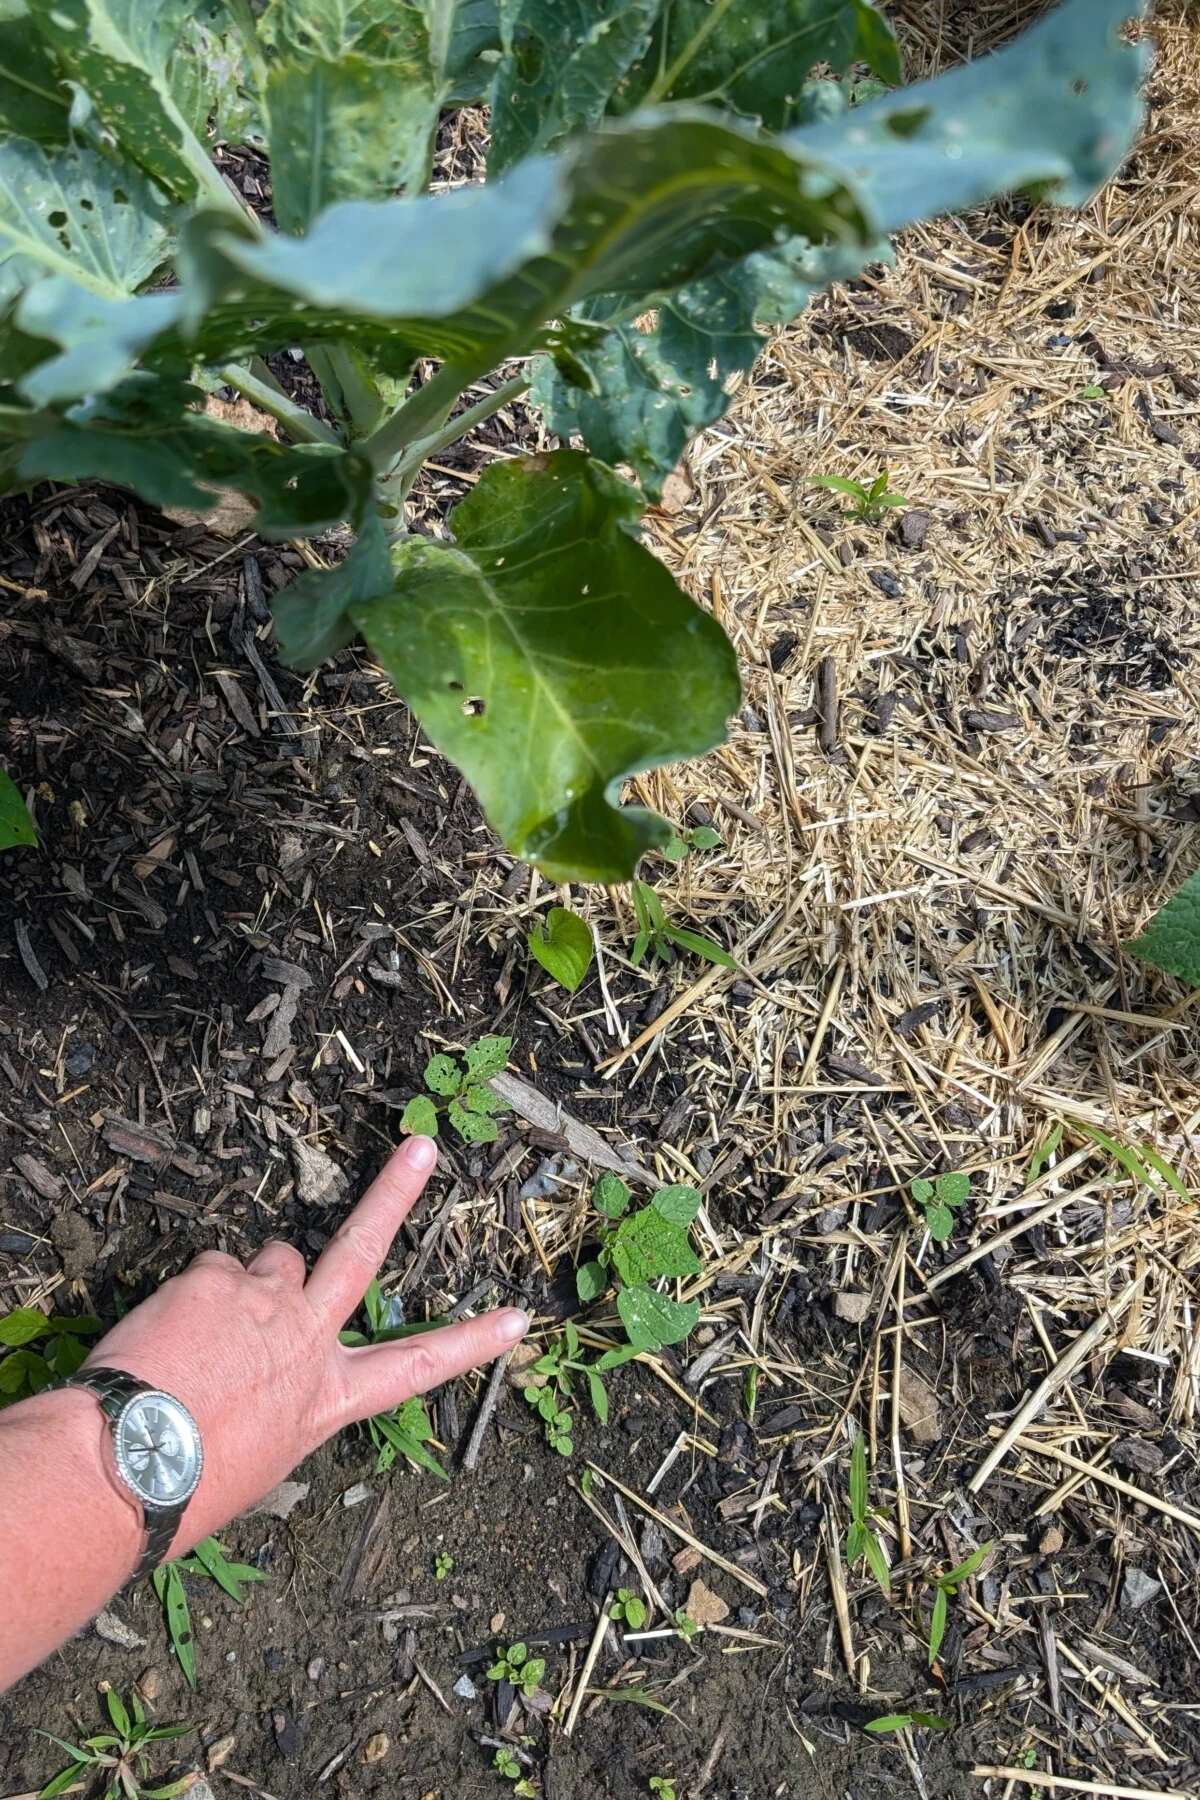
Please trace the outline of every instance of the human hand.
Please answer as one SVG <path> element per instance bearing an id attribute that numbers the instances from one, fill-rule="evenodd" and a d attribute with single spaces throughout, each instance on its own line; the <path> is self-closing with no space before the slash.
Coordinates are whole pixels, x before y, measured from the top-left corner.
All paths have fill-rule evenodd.
<path id="1" fill-rule="evenodd" d="M 300 1250 L 277 1240 L 266 1244 L 246 1266 L 222 1252 L 207 1250 L 119 1322 L 94 1348 L 87 1363 L 127 1371 L 179 1397 L 197 1421 L 205 1450 L 200 1484 L 187 1508 L 170 1554 L 178 1556 L 271 1490 L 315 1448 L 345 1425 L 386 1410 L 502 1354 L 521 1338 L 529 1321 L 518 1309 L 504 1309 L 407 1339 L 370 1347 L 348 1348 L 338 1342 L 338 1332 L 360 1304 L 368 1282 L 379 1271 L 400 1225 L 424 1189 L 438 1157 L 431 1139 L 411 1136 L 399 1148 L 319 1257 L 310 1276 Z"/>

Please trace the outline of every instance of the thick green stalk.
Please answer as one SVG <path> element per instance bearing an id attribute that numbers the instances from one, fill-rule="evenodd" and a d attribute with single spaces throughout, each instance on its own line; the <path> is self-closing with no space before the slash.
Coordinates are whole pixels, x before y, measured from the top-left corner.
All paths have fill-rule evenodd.
<path id="1" fill-rule="evenodd" d="M 441 430 L 412 444 L 398 464 L 393 479 L 405 479 L 405 494 L 423 462 L 467 434 L 510 402 L 522 396 L 530 386 L 529 377 L 521 376 L 513 378 L 488 394 L 467 410 L 451 419 Z"/>
<path id="2" fill-rule="evenodd" d="M 487 372 L 486 367 L 448 362 L 389 418 L 379 429 L 359 443 L 358 447 L 378 471 L 387 471 L 410 446 L 443 426 L 462 391 Z"/>
<path id="3" fill-rule="evenodd" d="M 242 366 L 230 364 L 220 370 L 221 379 L 283 425 L 293 439 L 300 442 L 319 443 L 341 449 L 341 440 L 329 426 L 314 417 L 284 394 L 274 383 L 269 384 Z"/>

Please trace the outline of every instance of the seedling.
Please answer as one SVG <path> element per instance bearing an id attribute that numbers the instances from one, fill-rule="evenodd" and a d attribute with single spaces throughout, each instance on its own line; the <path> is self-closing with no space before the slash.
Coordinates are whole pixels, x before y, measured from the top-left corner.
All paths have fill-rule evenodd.
<path id="1" fill-rule="evenodd" d="M 501 1036 L 485 1036 L 455 1055 L 437 1053 L 426 1063 L 423 1078 L 429 1094 L 415 1096 L 408 1102 L 400 1121 L 401 1132 L 437 1137 L 442 1113 L 465 1143 L 493 1142 L 499 1134 L 494 1115 L 509 1107 L 493 1090 L 489 1080 L 505 1068 L 513 1039 Z"/>
<path id="2" fill-rule="evenodd" d="M 965 1203 L 970 1191 L 970 1177 L 960 1172 L 946 1172 L 936 1177 L 932 1182 L 924 1178 L 913 1181 L 910 1190 L 913 1201 L 921 1210 L 931 1237 L 937 1243 L 948 1241 L 954 1226 L 953 1208 Z"/>
<path id="3" fill-rule="evenodd" d="M 585 1305 L 600 1298 L 613 1280 L 618 1284 L 617 1308 L 633 1352 L 658 1349 L 686 1338 L 699 1320 L 698 1302 L 679 1302 L 659 1292 L 653 1284 L 663 1278 L 680 1278 L 699 1273 L 701 1266 L 690 1244 L 688 1229 L 702 1204 L 698 1190 L 684 1184 L 661 1188 L 644 1208 L 630 1211 L 630 1190 L 615 1174 L 607 1173 L 593 1186 L 592 1201 L 603 1220 L 597 1257 L 577 1268 L 577 1292 Z M 602 1372 L 628 1357 L 611 1351 L 594 1366 Z"/>
<path id="4" fill-rule="evenodd" d="M 241 1583 L 269 1580 L 265 1572 L 246 1564 L 230 1562 L 223 1547 L 214 1538 L 206 1538 L 195 1545 L 191 1554 L 160 1566 L 152 1572 L 153 1585 L 164 1610 L 167 1626 L 182 1673 L 193 1691 L 197 1685 L 194 1634 L 187 1595 L 180 1572 L 211 1578 L 239 1605 L 245 1604 Z"/>
<path id="5" fill-rule="evenodd" d="M 610 1616 L 613 1620 L 624 1623 L 630 1630 L 638 1631 L 644 1626 L 647 1615 L 646 1603 L 631 1590 L 619 1587 L 616 1599 L 610 1609 Z"/>
<path id="6" fill-rule="evenodd" d="M 578 1331 L 569 1319 L 564 1325 L 564 1335 L 531 1367 L 530 1374 L 547 1377 L 544 1385 L 531 1384 L 525 1388 L 525 1398 L 544 1421 L 548 1443 L 565 1456 L 572 1455 L 574 1446 L 571 1438 L 572 1414 L 561 1404 L 572 1397 L 574 1390 L 573 1376 L 582 1376 L 587 1383 L 593 1411 L 601 1424 L 606 1424 L 610 1415 L 604 1375 L 636 1354 L 631 1348 L 606 1352 L 588 1364 L 581 1360 L 582 1350 Z"/>
<path id="7" fill-rule="evenodd" d="M 649 1791 L 661 1800 L 676 1800 L 676 1787 L 674 1778 L 651 1776 L 649 1780 Z"/>
<path id="8" fill-rule="evenodd" d="M 648 953 L 667 964 L 673 963 L 678 949 L 691 952 L 715 964 L 732 969 L 738 966 L 734 958 L 721 945 L 700 933 L 677 925 L 668 919 L 661 898 L 650 885 L 635 879 L 629 884 L 638 927 L 629 961 L 635 968 L 640 966 Z"/>
<path id="9" fill-rule="evenodd" d="M 498 1681 L 506 1680 L 528 1698 L 536 1691 L 545 1673 L 545 1660 L 541 1658 L 530 1658 L 524 1642 L 516 1642 L 507 1649 L 499 1648 L 496 1662 L 486 1672 L 488 1680 Z"/>
<path id="10" fill-rule="evenodd" d="M 676 863 L 682 862 L 691 850 L 708 850 L 719 846 L 722 841 L 718 832 L 710 825 L 700 825 L 693 828 L 680 829 L 662 851 L 662 855 L 669 861 Z"/>
<path id="11" fill-rule="evenodd" d="M 496 1749 L 493 1759 L 493 1767 L 505 1778 L 515 1783 L 513 1794 L 520 1800 L 529 1800 L 536 1795 L 537 1790 L 532 1782 L 522 1775 L 521 1766 L 514 1752 L 505 1745 L 501 1745 Z"/>
<path id="12" fill-rule="evenodd" d="M 540 921 L 535 923 L 526 940 L 531 955 L 567 992 L 575 993 L 583 980 L 593 959 L 594 945 L 591 929 L 585 920 L 577 914 L 563 907 L 551 907 L 547 915 L 544 928 Z"/>
<path id="13" fill-rule="evenodd" d="M 526 1401 L 531 1404 L 538 1413 L 544 1424 L 546 1440 L 552 1448 L 565 1458 L 573 1455 L 574 1445 L 571 1433 L 574 1415 L 568 1410 L 560 1407 L 555 1388 L 550 1385 L 539 1387 L 531 1385 L 524 1390 Z"/>
<path id="14" fill-rule="evenodd" d="M 1153 1191 L 1158 1192 L 1155 1175 L 1163 1179 L 1183 1200 L 1190 1200 L 1191 1196 L 1187 1187 L 1178 1174 L 1150 1144 L 1142 1144 L 1137 1149 L 1119 1142 L 1098 1128 L 1071 1120 L 1073 1129 L 1108 1153 L 1129 1176 L 1144 1183 Z"/>
<path id="15" fill-rule="evenodd" d="M 935 1592 L 928 1643 L 928 1662 L 931 1667 L 935 1663 L 945 1632 L 948 1613 L 948 1597 L 956 1593 L 958 1584 L 975 1574 L 994 1545 L 990 1539 L 977 1548 L 961 1563 L 947 1574 L 934 1577 Z"/>
<path id="16" fill-rule="evenodd" d="M 376 1473 L 387 1473 L 399 1455 L 444 1480 L 449 1480 L 445 1470 L 423 1446 L 434 1439 L 432 1428 L 421 1399 L 414 1396 L 392 1411 L 372 1416 L 367 1421 L 368 1432 L 377 1451 Z M 392 1342 L 436 1328 L 436 1321 L 407 1324 L 397 1301 L 383 1299 L 378 1280 L 372 1279 L 363 1298 L 369 1327 L 368 1335 L 351 1328 L 339 1332 L 339 1341 L 347 1346 L 359 1347 Z"/>
<path id="17" fill-rule="evenodd" d="M 868 488 L 858 481 L 832 475 L 809 477 L 809 484 L 840 493 L 851 498 L 854 503 L 851 508 L 843 510 L 842 518 L 864 524 L 878 524 L 883 517 L 886 509 L 908 505 L 907 497 L 889 490 L 889 472 L 885 469 Z"/>
<path id="18" fill-rule="evenodd" d="M 439 1581 L 446 1580 L 453 1571 L 455 1560 L 452 1554 L 445 1552 L 438 1552 L 435 1556 L 435 1579 Z"/>
<path id="19" fill-rule="evenodd" d="M 951 1730 L 951 1723 L 938 1715 L 922 1711 L 889 1714 L 868 1722 L 865 1726 L 866 1731 L 876 1734 L 905 1730 L 915 1725 L 938 1731 Z"/>
<path id="20" fill-rule="evenodd" d="M 681 1607 L 675 1611 L 674 1621 L 679 1633 L 686 1641 L 690 1641 L 697 1633 L 700 1628 L 697 1624 L 686 1612 L 685 1608 Z"/>
<path id="21" fill-rule="evenodd" d="M 152 1787 L 142 1785 L 149 1771 L 148 1744 L 189 1734 L 195 1728 L 187 1724 L 151 1727 L 146 1723 L 145 1712 L 135 1689 L 128 1710 L 117 1692 L 109 1686 L 104 1693 L 112 1730 L 96 1733 L 76 1744 L 41 1729 L 38 1734 L 55 1743 L 72 1758 L 71 1766 L 63 1770 L 41 1789 L 37 1800 L 50 1800 L 74 1787 L 79 1778 L 93 1772 L 106 1781 L 105 1800 L 170 1800 L 189 1791 L 196 1778 L 190 1773 L 167 1785 Z"/>
<path id="22" fill-rule="evenodd" d="M 18 1308 L 0 1319 L 0 1348 L 8 1347 L 9 1353 L 0 1358 L 0 1408 L 42 1391 L 53 1382 L 74 1374 L 86 1358 L 89 1349 L 80 1339 L 94 1336 L 101 1331 L 101 1320 L 92 1316 L 45 1315 L 36 1308 Z M 47 1340 L 39 1351 L 28 1347 L 40 1340 Z"/>
<path id="23" fill-rule="evenodd" d="M 851 1520 L 846 1539 L 846 1559 L 851 1568 L 864 1556 L 884 1595 L 890 1596 L 890 1573 L 880 1540 L 871 1523 L 871 1518 L 885 1516 L 870 1507 L 865 1438 L 860 1432 L 854 1442 L 851 1458 L 849 1489 Z"/>
<path id="24" fill-rule="evenodd" d="M 4 771 L 0 769 L 0 852 L 20 845 L 33 846 L 37 845 L 37 836 L 23 799 L 15 784 Z"/>
<path id="25" fill-rule="evenodd" d="M 1061 1144 L 1064 1133 L 1064 1124 L 1060 1120 L 1053 1128 L 1044 1140 L 1035 1148 L 1026 1173 L 1026 1184 L 1030 1185 L 1037 1179 Z"/>

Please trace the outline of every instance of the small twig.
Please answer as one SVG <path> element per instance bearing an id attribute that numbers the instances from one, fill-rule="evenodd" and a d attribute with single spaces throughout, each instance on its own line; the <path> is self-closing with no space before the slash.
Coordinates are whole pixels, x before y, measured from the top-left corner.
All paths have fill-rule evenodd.
<path id="1" fill-rule="evenodd" d="M 1200 1537 L 1200 1516 L 1184 1509 L 1146 1489 L 1126 1481 L 1079 1458 L 1053 1444 L 1030 1438 L 1021 1437 L 1016 1440 L 1016 1447 L 1029 1454 L 1048 1458 L 1081 1473 L 1089 1480 L 1096 1481 L 1183 1524 Z"/>
<path id="2" fill-rule="evenodd" d="M 815 1071 L 817 1061 L 830 1023 L 836 1008 L 847 964 L 842 958 L 835 967 L 823 1007 L 811 1040 L 797 1085 L 802 1088 L 808 1085 Z"/>
<path id="3" fill-rule="evenodd" d="M 766 1598 L 770 1591 L 763 1583 L 707 1546 L 673 1519 L 667 1516 L 613 1476 L 589 1460 L 588 1466 L 600 1479 L 611 1484 L 661 1526 L 697 1551 L 704 1557 L 762 1598 Z"/>
<path id="4" fill-rule="evenodd" d="M 579 1678 L 563 1730 L 564 1737 L 569 1738 L 572 1734 L 594 1668 L 602 1646 L 611 1624 L 608 1610 L 610 1594 L 605 1593 L 595 1631 Z"/>
<path id="5" fill-rule="evenodd" d="M 413 1665 L 421 1681 L 448 1715 L 452 1715 L 452 1709 L 437 1684 L 420 1663 L 414 1658 Z"/>
<path id="6" fill-rule="evenodd" d="M 1032 1789 L 1053 1789 L 1075 1794 L 1099 1796 L 1106 1800 L 1196 1800 L 1195 1790 L 1134 1788 L 1110 1783 L 1086 1781 L 1049 1774 L 1039 1769 L 1028 1770 L 1014 1767 L 985 1765 L 975 1767 L 971 1773 L 978 1779 L 999 1779 L 1020 1782 Z"/>
<path id="7" fill-rule="evenodd" d="M 818 712 L 818 740 L 821 750 L 828 756 L 832 756 L 838 748 L 838 722 L 837 671 L 835 657 L 826 654 L 818 665 L 816 680 L 816 700 Z"/>
<path id="8" fill-rule="evenodd" d="M 824 1539 L 828 1576 L 846 1666 L 851 1679 L 858 1682 L 858 1660 L 855 1650 L 837 1532 L 828 1515 L 822 1520 L 821 1531 Z"/>
<path id="9" fill-rule="evenodd" d="M 34 951 L 27 927 L 22 919 L 14 919 L 13 928 L 18 950 L 22 961 L 31 978 L 42 993 L 46 992 L 50 986 L 49 979 L 40 964 Z"/>
<path id="10" fill-rule="evenodd" d="M 486 1430 L 497 1405 L 512 1350 L 502 1353 L 493 1366 L 476 1421 L 471 1433 L 463 1459 L 463 1468 L 469 1472 L 473 1472 L 477 1464 Z"/>

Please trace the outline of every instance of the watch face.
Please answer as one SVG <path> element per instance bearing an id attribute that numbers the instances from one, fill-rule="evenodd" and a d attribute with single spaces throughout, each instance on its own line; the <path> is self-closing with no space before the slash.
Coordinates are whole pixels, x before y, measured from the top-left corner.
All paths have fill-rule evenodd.
<path id="1" fill-rule="evenodd" d="M 117 1418 L 114 1431 L 114 1446 L 118 1468 L 126 1483 L 144 1503 L 159 1507 L 181 1505 L 193 1494 L 201 1476 L 202 1454 L 198 1430 L 188 1411 L 171 1396 L 154 1390 L 137 1395 L 126 1404 Z"/>

